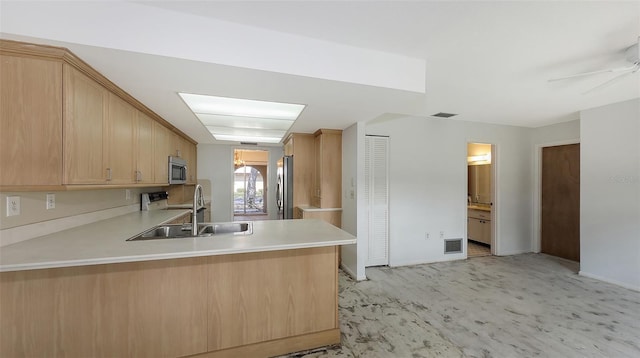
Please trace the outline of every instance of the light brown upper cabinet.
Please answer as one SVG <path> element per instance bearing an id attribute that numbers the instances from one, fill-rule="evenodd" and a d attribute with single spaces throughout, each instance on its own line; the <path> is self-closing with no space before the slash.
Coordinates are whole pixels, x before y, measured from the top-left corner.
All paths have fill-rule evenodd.
<path id="1" fill-rule="evenodd" d="M 113 185 L 125 186 L 148 185 L 158 186 L 168 184 L 168 157 L 187 150 L 191 168 L 190 182 L 197 181 L 195 144 L 177 129 L 114 84 L 66 49 L 62 48 L 0 39 L 0 162 L 0 188 L 7 191 L 23 191 L 108 188 Z"/>
<path id="2" fill-rule="evenodd" d="M 153 160 L 154 166 L 154 182 L 157 184 L 168 184 L 168 158 L 171 154 L 170 135 L 170 131 L 158 122 L 153 122 L 154 130 L 153 134 L 154 138 L 154 155 L 155 159 Z"/>
<path id="3" fill-rule="evenodd" d="M 341 208 L 341 194 L 342 172 L 341 164 L 342 152 L 342 131 L 338 130 L 320 129 L 314 133 L 315 155 L 315 168 L 314 189 L 312 199 L 312 205 L 321 208 Z"/>
<path id="4" fill-rule="evenodd" d="M 135 182 L 139 183 L 155 183 L 154 168 L 155 153 L 154 140 L 154 123 L 148 116 L 137 110 L 137 114 L 136 139 L 135 143 L 137 156 L 136 158 Z"/>
<path id="5" fill-rule="evenodd" d="M 175 133 L 171 132 L 170 135 L 171 150 L 170 153 L 171 156 L 179 157 L 184 159 L 184 153 L 183 148 L 184 144 L 184 140 L 182 137 Z"/>
<path id="6" fill-rule="evenodd" d="M 28 185 L 33 186 L 60 185 L 62 181 L 62 63 L 50 60 L 8 55 L 2 54 L 0 58 L 0 186 L 13 186 Z"/>
<path id="7" fill-rule="evenodd" d="M 105 116 L 108 98 L 108 91 L 99 84 L 69 65 L 65 64 L 64 69 L 65 96 L 64 115 L 64 184 L 105 184 L 108 178 L 107 167 L 103 153 L 105 132 Z"/>
<path id="8" fill-rule="evenodd" d="M 134 173 L 135 169 L 134 160 L 137 156 L 134 150 L 134 126 L 136 115 L 135 109 L 129 104 L 110 92 L 109 97 L 107 112 L 105 147 L 104 151 L 107 168 L 107 181 L 111 184 L 127 184 L 136 182 Z"/>
<path id="9" fill-rule="evenodd" d="M 136 113 L 133 107 L 94 81 L 70 66 L 65 65 L 65 127 L 65 184 L 126 184 L 135 182 L 134 149 L 134 124 Z"/>
<path id="10" fill-rule="evenodd" d="M 184 158 L 187 162 L 187 184 L 197 184 L 197 146 L 188 141 L 184 139 L 183 146 Z"/>

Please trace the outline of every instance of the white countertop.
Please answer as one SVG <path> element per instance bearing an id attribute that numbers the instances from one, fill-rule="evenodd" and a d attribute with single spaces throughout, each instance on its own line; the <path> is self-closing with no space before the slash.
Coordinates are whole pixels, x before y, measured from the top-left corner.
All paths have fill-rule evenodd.
<path id="1" fill-rule="evenodd" d="M 479 210 L 489 212 L 491 212 L 491 207 L 489 206 L 485 206 L 470 204 L 472 205 L 468 205 L 468 209 L 475 210 Z"/>
<path id="2" fill-rule="evenodd" d="M 220 234 L 212 237 L 130 241 L 125 240 L 158 225 L 168 222 L 185 214 L 189 210 L 158 210 L 132 213 L 17 243 L 0 248 L 0 272 L 113 263 L 231 254 L 353 244 L 357 241 L 354 236 L 323 221 L 314 219 L 279 220 L 253 221 L 253 234 L 247 235 Z"/>
<path id="3" fill-rule="evenodd" d="M 318 212 L 323 211 L 342 211 L 342 208 L 322 208 L 311 206 L 305 205 L 298 206 L 298 208 L 303 211 L 310 211 L 308 212 L 314 211 Z"/>

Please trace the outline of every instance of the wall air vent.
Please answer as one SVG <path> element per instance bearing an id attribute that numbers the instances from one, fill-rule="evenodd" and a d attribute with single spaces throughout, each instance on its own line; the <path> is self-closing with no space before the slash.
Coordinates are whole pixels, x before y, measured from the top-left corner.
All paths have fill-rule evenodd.
<path id="1" fill-rule="evenodd" d="M 445 118 L 449 118 L 457 115 L 457 114 L 441 112 L 431 115 L 433 117 Z"/>
<path id="2" fill-rule="evenodd" d="M 240 142 L 241 145 L 248 145 L 257 146 L 258 143 L 256 142 Z"/>
<path id="3" fill-rule="evenodd" d="M 448 239 L 444 241 L 444 253 L 447 254 L 458 253 L 462 253 L 462 240 L 461 238 L 459 239 Z"/>

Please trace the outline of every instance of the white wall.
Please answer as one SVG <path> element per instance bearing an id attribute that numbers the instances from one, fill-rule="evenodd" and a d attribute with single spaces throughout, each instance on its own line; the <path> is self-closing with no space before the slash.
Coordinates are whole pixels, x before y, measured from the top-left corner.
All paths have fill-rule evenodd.
<path id="1" fill-rule="evenodd" d="M 390 265 L 395 266 L 440 261 L 462 259 L 466 257 L 466 239 L 464 253 L 444 255 L 444 239 L 466 238 L 467 165 L 466 160 L 467 142 L 491 143 L 496 145 L 496 156 L 493 160 L 496 173 L 497 199 L 495 209 L 497 244 L 495 250 L 497 255 L 507 255 L 531 251 L 531 204 L 530 199 L 532 190 L 531 169 L 531 129 L 526 128 L 448 120 L 416 118 L 403 118 L 366 124 L 366 134 L 390 136 Z M 444 238 L 438 236 L 444 230 Z M 425 239 L 425 233 L 429 233 L 429 239 Z"/>
<path id="2" fill-rule="evenodd" d="M 640 290 L 640 98 L 581 112 L 581 181 L 580 186 L 581 214 L 580 218 L 581 236 L 581 263 L 580 274 Z"/>
<path id="3" fill-rule="evenodd" d="M 342 209 L 342 229 L 350 233 L 358 238 L 356 244 L 342 246 L 341 250 L 342 258 L 342 268 L 354 278 L 358 280 L 362 280 L 366 279 L 364 263 L 366 259 L 367 242 L 358 236 L 360 222 L 359 217 L 363 214 L 362 210 L 358 210 L 359 201 L 364 197 L 361 193 L 364 188 L 364 179 L 363 175 L 364 169 L 364 123 L 360 122 L 353 125 L 342 132 Z"/>
<path id="4" fill-rule="evenodd" d="M 198 152 L 198 179 L 208 179 L 211 181 L 212 221 L 221 222 L 233 220 L 233 150 L 241 148 L 248 149 L 256 149 L 267 150 L 269 154 L 268 174 L 266 190 L 268 197 L 267 206 L 268 218 L 273 219 L 277 218 L 276 196 L 276 182 L 277 178 L 276 167 L 277 160 L 283 156 L 283 149 L 280 147 L 262 147 L 216 144 L 199 144 L 197 148 Z"/>
<path id="5" fill-rule="evenodd" d="M 541 251 L 540 235 L 541 221 L 540 217 L 541 211 L 541 156 L 543 147 L 580 143 L 580 119 L 571 121 L 537 128 L 532 130 L 533 153 L 533 171 L 534 189 L 532 195 L 533 210 L 532 221 L 532 239 L 531 250 L 537 253 Z"/>
<path id="6" fill-rule="evenodd" d="M 425 60 L 396 54 L 340 44 L 201 16 L 162 9 L 144 4 L 121 1 L 101 2 L 94 1 L 84 2 L 12 2 L 2 1 L 0 15 L 1 30 L 6 33 L 116 49 L 268 71 L 418 92 L 425 93 Z M 203 43 L 207 46 L 188 46 L 194 43 Z M 150 39 L 162 39 L 162 41 L 150 41 Z"/>

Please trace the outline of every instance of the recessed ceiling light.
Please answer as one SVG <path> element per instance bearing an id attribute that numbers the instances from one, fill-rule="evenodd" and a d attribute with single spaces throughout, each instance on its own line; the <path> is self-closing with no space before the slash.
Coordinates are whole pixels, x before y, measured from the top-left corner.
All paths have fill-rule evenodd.
<path id="1" fill-rule="evenodd" d="M 242 136 L 224 135 L 214 134 L 215 140 L 230 141 L 238 142 L 251 141 L 263 143 L 279 143 L 282 138 L 280 137 L 266 137 L 246 136 Z"/>
<path id="2" fill-rule="evenodd" d="M 305 107 L 305 105 L 230 98 L 183 93 L 178 93 L 183 100 L 196 116 L 217 140 L 242 141 L 272 143 L 279 143 L 283 137 Z"/>
<path id="3" fill-rule="evenodd" d="M 443 112 L 439 112 L 430 116 L 442 118 L 448 118 L 458 115 L 456 114 Z"/>

